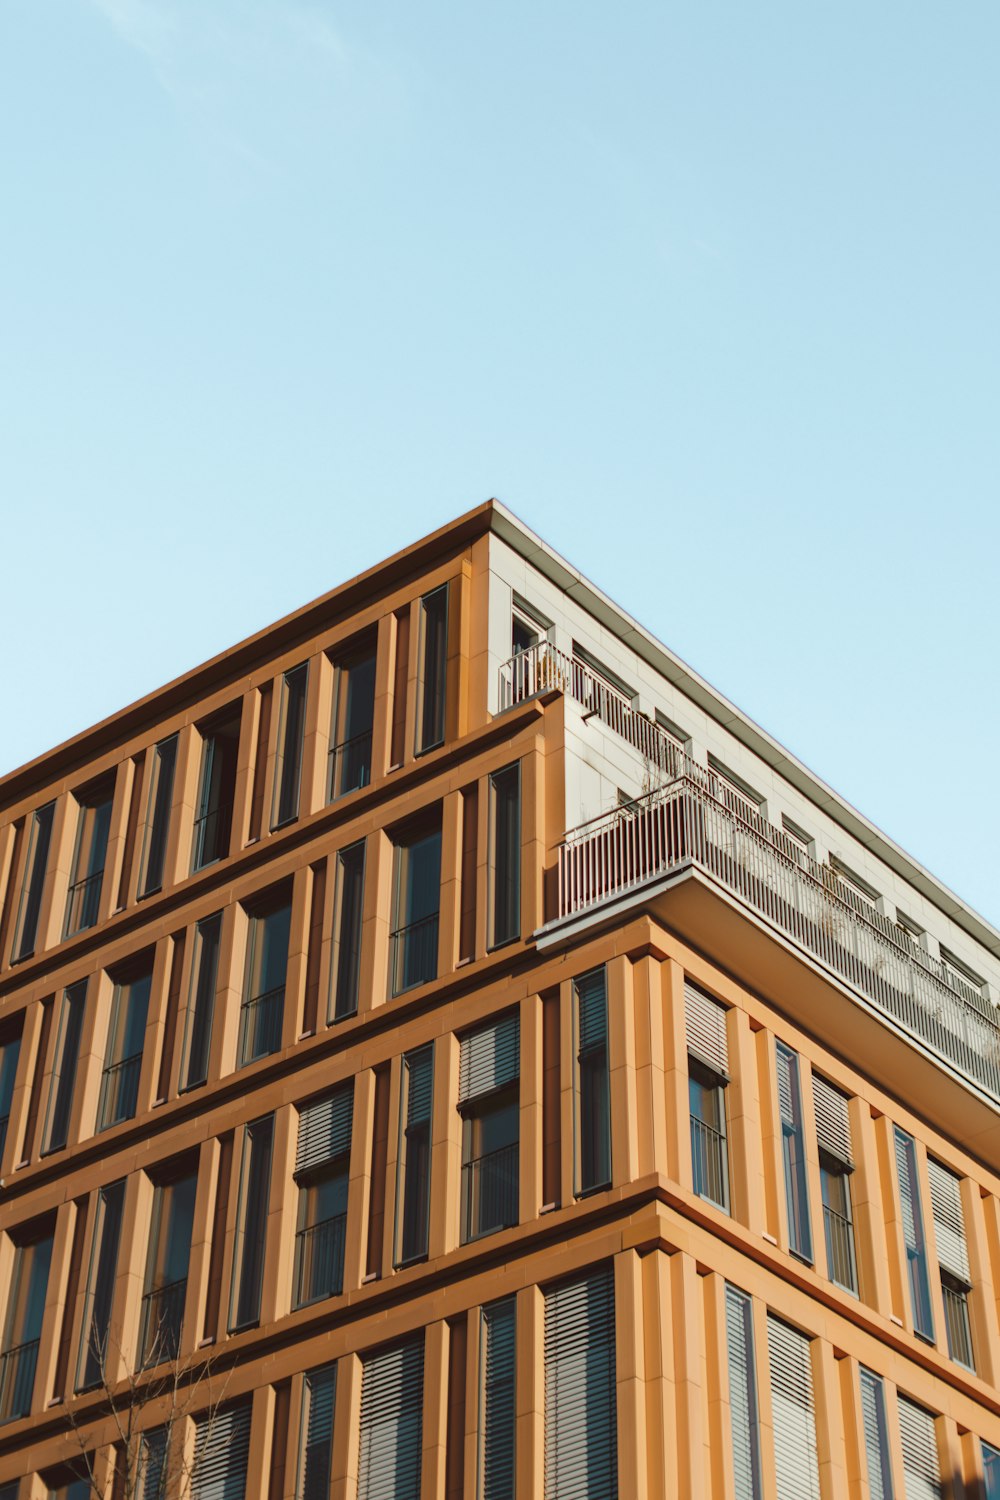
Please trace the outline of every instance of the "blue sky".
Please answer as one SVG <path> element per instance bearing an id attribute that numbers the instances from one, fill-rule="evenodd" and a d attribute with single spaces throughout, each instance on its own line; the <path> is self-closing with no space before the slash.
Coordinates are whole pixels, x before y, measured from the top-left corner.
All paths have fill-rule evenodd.
<path id="1" fill-rule="evenodd" d="M 998 187 L 1000 10 L 994 0 L 812 3 L 447 4 L 270 0 L 5 0 L 0 14 L 0 495 L 4 515 L 0 604 L 4 675 L 0 771 L 15 766 L 494 493 L 986 916 L 1000 919 L 996 585 L 1000 456 L 1000 191 Z"/>

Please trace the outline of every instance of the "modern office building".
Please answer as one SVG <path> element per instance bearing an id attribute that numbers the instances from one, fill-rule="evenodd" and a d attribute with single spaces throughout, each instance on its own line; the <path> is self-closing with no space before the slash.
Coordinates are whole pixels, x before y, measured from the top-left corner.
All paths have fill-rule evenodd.
<path id="1" fill-rule="evenodd" d="M 1000 934 L 496 503 L 486 505 L 0 780 L 0 1500 L 72 1500 L 96 1492 L 121 1500 L 185 1491 L 194 1500 L 660 1500 L 996 1500 L 1000 1495 Z"/>

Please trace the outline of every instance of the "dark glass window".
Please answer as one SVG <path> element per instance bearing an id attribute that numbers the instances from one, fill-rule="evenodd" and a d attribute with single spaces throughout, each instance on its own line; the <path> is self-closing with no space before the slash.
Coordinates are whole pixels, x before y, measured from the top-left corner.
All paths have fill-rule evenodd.
<path id="1" fill-rule="evenodd" d="M 490 894 L 491 898 L 491 946 L 498 946 L 518 936 L 521 929 L 520 906 L 521 821 L 520 802 L 520 765 L 516 764 L 490 776 L 491 824 Z"/>
<path id="2" fill-rule="evenodd" d="M 126 1182 L 122 1180 L 98 1191 L 89 1276 L 84 1311 L 82 1341 L 77 1382 L 77 1389 L 87 1389 L 100 1383 L 104 1377 L 119 1247 Z"/>
<path id="3" fill-rule="evenodd" d="M 194 1171 L 156 1185 L 146 1268 L 141 1320 L 139 1358 L 141 1365 L 149 1365 L 176 1358 L 179 1351 L 186 1295 L 197 1181 Z"/>
<path id="4" fill-rule="evenodd" d="M 18 960 L 31 956 L 35 949 L 42 897 L 47 869 L 55 806 L 54 801 L 37 810 L 33 815 L 20 898 L 16 934 L 13 950 L 13 959 Z"/>
<path id="5" fill-rule="evenodd" d="M 120 979 L 115 985 L 107 1049 L 100 1093 L 97 1129 L 101 1130 L 135 1116 L 151 985 L 151 972 L 146 970 L 132 977 Z"/>
<path id="6" fill-rule="evenodd" d="M 333 800 L 351 791 L 369 784 L 371 778 L 372 738 L 374 710 L 376 657 L 374 640 L 337 662 L 329 758 L 328 799 Z"/>
<path id="7" fill-rule="evenodd" d="M 238 711 L 201 728 L 203 745 L 197 808 L 193 832 L 192 871 L 202 869 L 225 857 L 229 852 L 238 762 L 240 718 Z"/>
<path id="8" fill-rule="evenodd" d="M 45 1477 L 47 1500 L 91 1500 L 93 1491 L 90 1480 L 87 1476 L 86 1462 L 73 1465 L 55 1475 L 49 1475 Z"/>
<path id="9" fill-rule="evenodd" d="M 442 745 L 445 737 L 448 590 L 446 585 L 421 598 L 419 608 L 418 715 L 416 749 L 418 754 Z"/>
<path id="10" fill-rule="evenodd" d="M 725 1089 L 724 1081 L 696 1059 L 689 1055 L 689 1098 L 693 1180 L 694 1192 L 728 1212 L 729 1200 Z"/>
<path id="11" fill-rule="evenodd" d="M 285 900 L 251 915 L 248 939 L 247 976 L 241 1014 L 239 1048 L 239 1066 L 243 1066 L 278 1050 L 281 1044 L 291 911 L 290 900 Z"/>
<path id="12" fill-rule="evenodd" d="M 1000 1451 L 983 1442 L 982 1447 L 984 1482 L 985 1491 L 984 1500 L 1000 1500 Z"/>
<path id="13" fill-rule="evenodd" d="M 610 1095 L 606 974 L 603 967 L 577 979 L 574 985 L 577 1046 L 577 1193 L 582 1194 L 610 1185 L 611 1176 Z"/>
<path id="14" fill-rule="evenodd" d="M 231 1331 L 255 1324 L 259 1318 L 264 1264 L 273 1142 L 273 1117 L 269 1116 L 245 1127 L 234 1259 L 233 1285 L 230 1324 Z"/>
<path id="15" fill-rule="evenodd" d="M 913 1138 L 896 1126 L 894 1137 L 912 1315 L 915 1333 L 932 1342 L 934 1334 L 922 1208 L 917 1168 L 915 1145 Z"/>
<path id="16" fill-rule="evenodd" d="M 437 977 L 440 892 L 441 832 L 439 827 L 413 834 L 397 843 L 395 881 L 393 931 L 391 937 L 391 994 L 396 995 Z"/>
<path id="17" fill-rule="evenodd" d="M 20 1052 L 21 1038 L 19 1034 L 8 1036 L 0 1042 L 0 1161 L 2 1161 L 6 1140 L 10 1112 Z"/>
<path id="18" fill-rule="evenodd" d="M 338 1020 L 355 1014 L 358 1007 L 362 935 L 365 864 L 365 844 L 362 840 L 341 851 L 337 857 L 336 914 L 332 977 L 333 987 L 333 1017 Z"/>
<path id="19" fill-rule="evenodd" d="M 39 1341 L 42 1327 L 53 1241 L 51 1233 L 20 1244 L 16 1249 L 2 1350 L 0 1354 L 0 1422 L 5 1422 L 27 1415 L 31 1408 Z"/>
<path id="20" fill-rule="evenodd" d="M 87 980 L 81 980 L 64 990 L 55 1055 L 55 1065 L 50 1085 L 48 1112 L 44 1137 L 43 1153 L 64 1149 L 67 1141 L 81 1040 L 86 998 Z"/>
<path id="21" fill-rule="evenodd" d="M 306 663 L 284 673 L 282 684 L 281 711 L 278 735 L 272 828 L 277 828 L 295 819 L 299 811 L 308 670 Z"/>
<path id="22" fill-rule="evenodd" d="M 204 1083 L 207 1079 L 218 971 L 219 950 L 221 933 L 221 914 L 216 914 L 199 922 L 195 930 L 195 947 L 188 1015 L 188 1033 L 184 1088 L 189 1089 Z"/>
<path id="23" fill-rule="evenodd" d="M 71 876 L 68 894 L 64 938 L 96 925 L 103 878 L 112 810 L 113 784 L 105 783 L 102 787 L 78 794 L 78 822 Z"/>
<path id="24" fill-rule="evenodd" d="M 166 849 L 173 795 L 173 789 L 178 737 L 174 735 L 155 746 L 152 752 L 143 857 L 138 896 L 143 897 L 154 893 L 162 888 Z"/>
<path id="25" fill-rule="evenodd" d="M 463 1035 L 460 1045 L 459 1108 L 463 1118 L 462 1239 L 468 1241 L 519 1222 L 519 1067 L 520 1039 L 519 1014 L 515 1011 Z"/>
<path id="26" fill-rule="evenodd" d="M 828 1276 L 838 1285 L 855 1294 L 858 1290 L 849 1170 L 844 1164 L 820 1151 L 820 1170 Z"/>
<path id="27" fill-rule="evenodd" d="M 398 1233 L 397 1263 L 404 1264 L 427 1254 L 430 1186 L 431 1117 L 433 1089 L 433 1049 L 428 1046 L 404 1056 L 402 1063 L 401 1134 L 399 1160 L 399 1190 L 400 1227 Z"/>
<path id="28" fill-rule="evenodd" d="M 812 1261 L 812 1247 L 804 1141 L 798 1055 L 779 1041 L 776 1045 L 776 1059 L 789 1242 L 791 1252 L 807 1261 Z"/>
<path id="29" fill-rule="evenodd" d="M 298 1485 L 296 1491 L 297 1500 L 329 1500 L 332 1470 L 333 1429 L 335 1406 L 337 1365 L 332 1363 L 324 1367 L 306 1372 L 304 1380 Z"/>
<path id="30" fill-rule="evenodd" d="M 516 1362 L 516 1301 L 514 1296 L 483 1306 L 481 1317 L 481 1369 L 480 1380 L 482 1419 L 479 1462 L 480 1474 L 480 1494 L 483 1500 L 515 1500 L 515 1433 L 516 1415 L 515 1384 Z"/>

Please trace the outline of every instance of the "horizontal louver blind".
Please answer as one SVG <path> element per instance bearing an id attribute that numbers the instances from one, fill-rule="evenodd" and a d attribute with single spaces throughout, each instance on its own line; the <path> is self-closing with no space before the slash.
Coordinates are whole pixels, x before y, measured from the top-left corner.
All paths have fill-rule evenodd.
<path id="1" fill-rule="evenodd" d="M 615 1321 L 613 1272 L 610 1266 L 547 1291 L 545 1298 L 545 1500 L 614 1500 L 617 1495 L 617 1449 L 615 1381 Z"/>
<path id="2" fill-rule="evenodd" d="M 768 1314 L 768 1347 L 772 1401 L 777 1500 L 819 1500 L 820 1495 L 810 1347 L 810 1339 L 773 1316 Z"/>
<path id="3" fill-rule="evenodd" d="M 755 1373 L 751 1299 L 736 1288 L 726 1285 L 726 1318 L 730 1413 L 733 1451 L 735 1500 L 760 1500 L 760 1475 L 758 1410 Z"/>
<path id="4" fill-rule="evenodd" d="M 296 1173 L 306 1172 L 322 1165 L 332 1159 L 350 1151 L 353 1103 L 353 1082 L 320 1099 L 305 1105 L 300 1112 L 296 1165 Z"/>
<path id="5" fill-rule="evenodd" d="M 483 1308 L 483 1334 L 485 1345 L 483 1365 L 483 1420 L 481 1494 L 482 1500 L 514 1500 L 515 1458 L 515 1390 L 516 1302 L 511 1297 Z"/>
<path id="6" fill-rule="evenodd" d="M 689 1052 L 712 1069 L 728 1077 L 728 1045 L 726 1023 L 726 1008 L 689 983 L 685 982 L 684 991 L 687 1043 Z"/>
<path id="7" fill-rule="evenodd" d="M 960 1192 L 960 1179 L 933 1159 L 928 1157 L 928 1171 L 938 1259 L 942 1268 L 967 1285 L 971 1285 L 971 1280 Z"/>
<path id="8" fill-rule="evenodd" d="M 428 1122 L 431 1116 L 433 1069 L 433 1050 L 429 1047 L 406 1057 L 407 1085 L 407 1114 L 406 1123 L 408 1127 Z"/>
<path id="9" fill-rule="evenodd" d="M 897 1129 L 894 1134 L 898 1181 L 905 1243 L 910 1250 L 920 1249 L 917 1226 L 917 1216 L 919 1201 L 919 1190 L 916 1184 L 911 1140 Z"/>
<path id="10" fill-rule="evenodd" d="M 885 1421 L 884 1396 L 881 1380 L 863 1367 L 860 1371 L 861 1404 L 869 1484 L 871 1500 L 892 1500 L 893 1495 Z"/>
<path id="11" fill-rule="evenodd" d="M 251 1413 L 251 1403 L 247 1402 L 196 1422 L 196 1428 L 192 1500 L 245 1500 Z"/>
<path id="12" fill-rule="evenodd" d="M 607 1043 L 607 1008 L 605 972 L 603 968 L 576 980 L 578 1014 L 579 1050 L 584 1052 Z"/>
<path id="13" fill-rule="evenodd" d="M 775 1049 L 780 1117 L 784 1123 L 793 1127 L 797 1124 L 797 1115 L 795 1105 L 795 1081 L 792 1076 L 795 1065 L 795 1055 L 779 1044 Z"/>
<path id="14" fill-rule="evenodd" d="M 166 1430 L 157 1429 L 143 1436 L 141 1446 L 138 1500 L 161 1500 L 161 1496 L 166 1487 L 167 1477 L 164 1473 L 164 1462 L 166 1451 Z"/>
<path id="15" fill-rule="evenodd" d="M 419 1500 L 422 1434 L 424 1340 L 421 1336 L 373 1355 L 363 1362 L 358 1500 Z"/>
<path id="16" fill-rule="evenodd" d="M 335 1402 L 337 1365 L 331 1364 L 320 1369 L 307 1372 L 305 1379 L 305 1398 L 306 1410 L 304 1446 L 301 1481 L 299 1491 L 300 1500 L 328 1500 L 331 1471 L 331 1456 Z"/>
<path id="17" fill-rule="evenodd" d="M 819 1147 L 829 1155 L 849 1166 L 853 1166 L 848 1108 L 848 1099 L 820 1076 L 814 1074 L 812 1081 L 817 1134 Z"/>
<path id="18" fill-rule="evenodd" d="M 460 1103 L 510 1084 L 517 1079 L 519 1072 L 519 1015 L 514 1013 L 464 1036 L 461 1041 L 459 1089 Z"/>
<path id="19" fill-rule="evenodd" d="M 898 1401 L 900 1433 L 904 1470 L 905 1500 L 941 1500 L 942 1494 L 934 1417 L 928 1412 L 900 1395 Z"/>

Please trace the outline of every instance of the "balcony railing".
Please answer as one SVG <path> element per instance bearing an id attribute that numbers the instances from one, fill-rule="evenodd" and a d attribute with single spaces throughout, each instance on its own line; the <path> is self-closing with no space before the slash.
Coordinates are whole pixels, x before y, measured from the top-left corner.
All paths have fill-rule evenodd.
<path id="1" fill-rule="evenodd" d="M 332 747 L 329 753 L 329 797 L 333 800 L 351 791 L 368 785 L 371 777 L 372 734 L 370 730 L 354 736 Z"/>
<path id="2" fill-rule="evenodd" d="M 851 1221 L 828 1204 L 823 1205 L 829 1278 L 838 1285 L 852 1292 L 857 1293 L 857 1281 L 853 1225 Z"/>
<path id="3" fill-rule="evenodd" d="M 242 1002 L 239 1054 L 241 1066 L 276 1052 L 280 1046 L 283 1023 L 284 1001 L 284 985 Z"/>
<path id="4" fill-rule="evenodd" d="M 691 1132 L 693 1184 L 695 1193 L 728 1211 L 728 1190 L 727 1145 L 726 1138 L 712 1126 L 693 1113 L 690 1117 Z"/>
<path id="5" fill-rule="evenodd" d="M 103 879 L 103 869 L 72 884 L 68 893 L 65 935 L 69 937 L 94 926 L 98 918 L 98 910 Z"/>
<path id="6" fill-rule="evenodd" d="M 397 929 L 391 933 L 391 948 L 392 994 L 396 995 L 435 978 L 438 970 L 438 933 L 439 913 L 434 914 Z"/>
<path id="7" fill-rule="evenodd" d="M 231 801 L 210 808 L 194 821 L 193 840 L 194 854 L 193 869 L 200 870 L 225 857 L 229 850 L 233 805 Z"/>
<path id="8" fill-rule="evenodd" d="M 340 1214 L 298 1231 L 296 1236 L 295 1259 L 295 1305 L 300 1306 L 324 1298 L 341 1294 L 343 1283 L 346 1230 L 346 1214 Z"/>
<path id="9" fill-rule="evenodd" d="M 29 1414 L 31 1407 L 39 1343 L 38 1339 L 12 1347 L 0 1354 L 0 1424 Z"/>
<path id="10" fill-rule="evenodd" d="M 187 1284 L 187 1279 L 183 1278 L 146 1292 L 142 1300 L 140 1355 L 141 1366 L 147 1366 L 175 1359 L 179 1350 L 183 1321 Z"/>
<path id="11" fill-rule="evenodd" d="M 125 1120 L 133 1118 L 136 1112 L 142 1057 L 141 1053 L 123 1059 L 104 1068 L 102 1078 L 98 1111 L 98 1128 L 103 1129 Z"/>
<path id="12" fill-rule="evenodd" d="M 468 1241 L 517 1223 L 519 1215 L 519 1146 L 517 1142 L 464 1163 L 462 1171 L 463 1221 L 463 1240 Z"/>

